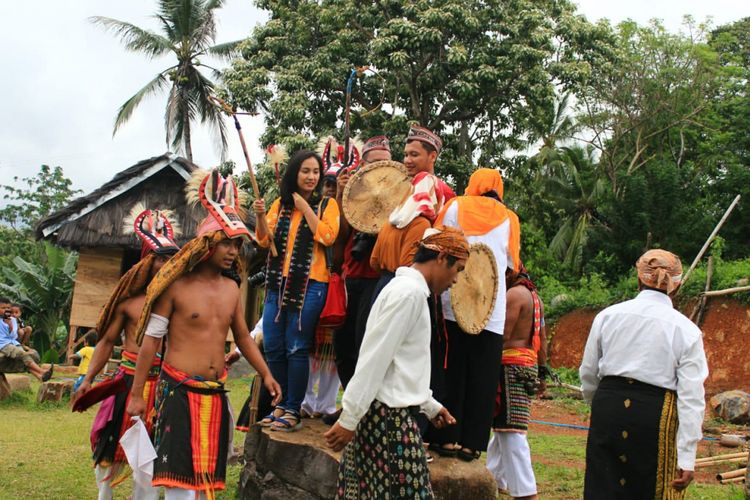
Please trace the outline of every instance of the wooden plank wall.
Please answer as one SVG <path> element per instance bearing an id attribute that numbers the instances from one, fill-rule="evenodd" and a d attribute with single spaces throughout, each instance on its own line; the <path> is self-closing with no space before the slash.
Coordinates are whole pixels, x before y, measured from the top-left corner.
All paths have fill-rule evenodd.
<path id="1" fill-rule="evenodd" d="M 72 302 L 70 324 L 79 327 L 86 327 L 91 328 L 95 327 L 100 311 L 116 286 L 120 278 L 123 253 L 123 249 L 85 248 L 80 251 Z"/>

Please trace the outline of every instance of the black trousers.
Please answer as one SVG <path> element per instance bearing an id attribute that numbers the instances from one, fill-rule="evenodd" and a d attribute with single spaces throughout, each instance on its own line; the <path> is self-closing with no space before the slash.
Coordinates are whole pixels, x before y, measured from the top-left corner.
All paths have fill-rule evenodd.
<path id="1" fill-rule="evenodd" d="M 461 446 L 476 451 L 486 451 L 493 417 L 495 397 L 500 375 L 503 340 L 503 335 L 485 330 L 476 335 L 466 334 L 454 321 L 446 321 L 448 336 L 447 368 L 445 372 L 445 399 L 440 401 L 457 420 L 457 424 L 438 430 L 433 428 L 430 434 L 433 442 L 440 444 L 457 443 Z"/>
<path id="2" fill-rule="evenodd" d="M 348 298 L 347 315 L 344 325 L 333 334 L 333 344 L 338 375 L 343 387 L 346 388 L 354 373 L 372 302 L 373 293 L 378 282 L 378 278 L 346 278 L 346 287 Z"/>

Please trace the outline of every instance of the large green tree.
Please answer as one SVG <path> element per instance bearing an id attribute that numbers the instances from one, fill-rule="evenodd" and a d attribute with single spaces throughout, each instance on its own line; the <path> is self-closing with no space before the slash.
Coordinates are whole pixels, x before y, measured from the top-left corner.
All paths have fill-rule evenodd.
<path id="1" fill-rule="evenodd" d="M 222 6 L 224 0 L 159 0 L 155 16 L 161 28 L 161 34 L 125 22 L 105 17 L 93 17 L 91 21 L 114 33 L 123 43 L 128 50 L 141 53 L 150 58 L 173 54 L 176 62 L 160 72 L 121 106 L 115 119 L 114 134 L 129 119 L 144 97 L 169 88 L 165 116 L 166 142 L 176 149 L 183 148 L 188 159 L 192 160 L 191 137 L 191 123 L 198 119 L 215 130 L 223 153 L 227 144 L 226 131 L 221 112 L 209 99 L 215 92 L 215 83 L 200 70 L 209 70 L 215 78 L 220 72 L 200 59 L 211 57 L 227 58 L 235 54 L 239 41 L 215 44 L 216 34 L 215 11 Z"/>
<path id="2" fill-rule="evenodd" d="M 269 12 L 270 20 L 256 29 L 242 48 L 242 55 L 225 74 L 225 83 L 236 104 L 251 112 L 264 112 L 267 126 L 261 142 L 277 144 L 302 135 L 321 136 L 341 127 L 346 82 L 352 68 L 370 65 L 377 75 L 366 74 L 355 82 L 352 98 L 352 131 L 364 136 L 383 132 L 393 138 L 395 148 L 401 147 L 409 122 L 418 122 L 439 132 L 447 146 L 438 164 L 439 173 L 451 175 L 460 189 L 478 159 L 485 165 L 503 165 L 508 148 L 520 148 L 537 115 L 536 110 L 555 99 L 556 88 L 571 89 L 588 76 L 593 62 L 607 56 L 609 30 L 603 25 L 593 25 L 575 14 L 575 6 L 567 0 L 437 0 L 360 2 L 352 0 L 300 1 L 263 0 L 257 4 Z"/>

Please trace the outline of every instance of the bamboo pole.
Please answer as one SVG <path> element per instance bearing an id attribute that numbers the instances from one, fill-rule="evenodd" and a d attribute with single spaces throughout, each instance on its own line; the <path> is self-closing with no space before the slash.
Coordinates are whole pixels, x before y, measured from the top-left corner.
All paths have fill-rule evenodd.
<path id="1" fill-rule="evenodd" d="M 750 286 L 744 286 L 742 287 L 737 287 L 720 290 L 711 291 L 707 291 L 702 294 L 705 297 L 711 297 L 727 295 L 735 293 L 746 292 L 750 291 Z"/>
<path id="2" fill-rule="evenodd" d="M 696 468 L 704 468 L 727 464 L 732 463 L 742 463 L 746 462 L 747 458 L 745 457 L 741 457 L 739 458 L 732 458 L 721 460 L 711 461 L 707 462 L 697 463 L 695 465 Z"/>
<path id="3" fill-rule="evenodd" d="M 692 272 L 705 253 L 723 225 L 740 200 L 741 195 L 737 195 L 716 226 L 708 238 L 696 257 L 682 280 L 682 285 L 680 289 L 684 288 L 685 283 L 687 282 Z"/>
<path id="4" fill-rule="evenodd" d="M 742 477 L 738 477 L 724 480 L 720 480 L 720 484 L 727 484 L 740 483 L 745 481 L 745 477 L 744 476 Z"/>
<path id="5" fill-rule="evenodd" d="M 716 475 L 716 479 L 721 480 L 725 480 L 740 477 L 744 478 L 747 468 L 743 468 L 721 473 Z"/>
<path id="6" fill-rule="evenodd" d="M 727 454 L 717 455 L 707 457 L 703 457 L 695 460 L 695 463 L 699 463 L 703 462 L 712 461 L 719 459 L 738 458 L 743 457 L 747 458 L 748 454 L 747 450 L 742 452 L 736 452 Z"/>
<path id="7" fill-rule="evenodd" d="M 706 284 L 704 294 L 710 291 L 712 277 L 714 269 L 714 261 L 713 256 L 709 256 L 707 264 L 707 273 Z M 707 306 L 707 302 L 708 298 L 704 295 L 700 298 L 700 305 L 695 323 L 698 326 L 700 326 Z"/>

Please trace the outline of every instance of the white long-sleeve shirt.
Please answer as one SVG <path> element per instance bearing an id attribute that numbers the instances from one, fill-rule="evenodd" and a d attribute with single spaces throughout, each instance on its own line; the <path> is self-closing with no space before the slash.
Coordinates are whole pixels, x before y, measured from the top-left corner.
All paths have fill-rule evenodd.
<path id="1" fill-rule="evenodd" d="M 433 398 L 429 387 L 431 370 L 430 349 L 431 328 L 428 301 L 430 290 L 421 272 L 409 267 L 401 267 L 396 270 L 395 277 L 381 292 L 373 305 L 367 323 L 354 375 L 347 387 L 342 400 L 343 411 L 338 421 L 343 428 L 354 431 L 375 398 L 392 408 L 417 406 L 432 420 L 443 406 Z"/>
<path id="2" fill-rule="evenodd" d="M 514 264 L 509 250 L 510 220 L 506 220 L 484 235 L 470 235 L 465 237 L 470 244 L 483 243 L 490 247 L 495 258 L 499 279 L 494 308 L 485 329 L 501 335 L 504 333 L 506 306 L 506 295 L 505 272 L 508 267 L 513 268 Z M 458 203 L 453 203 L 446 211 L 442 223 L 445 226 L 460 228 L 458 221 Z M 451 303 L 450 289 L 441 295 L 444 319 L 456 322 Z"/>
<path id="3" fill-rule="evenodd" d="M 607 376 L 627 377 L 652 385 L 676 391 L 679 425 L 677 434 L 678 466 L 684 470 L 693 470 L 697 445 L 701 438 L 705 404 L 703 383 L 709 374 L 700 329 L 681 313 L 674 309 L 670 298 L 665 294 L 650 290 L 643 290 L 636 298 L 604 309 L 595 317 L 587 342 L 579 371 L 584 398 L 590 403 L 601 380 Z"/>

